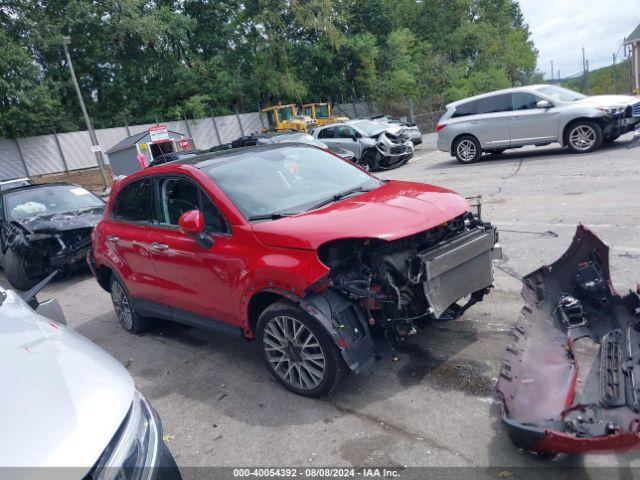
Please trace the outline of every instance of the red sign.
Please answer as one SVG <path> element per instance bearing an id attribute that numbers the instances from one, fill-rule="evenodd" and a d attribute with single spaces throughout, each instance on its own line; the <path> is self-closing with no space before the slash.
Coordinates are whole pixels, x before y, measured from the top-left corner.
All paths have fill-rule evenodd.
<path id="1" fill-rule="evenodd" d="M 180 145 L 183 150 L 187 150 L 189 147 L 189 143 L 188 139 L 184 138 L 180 140 Z"/>
<path id="2" fill-rule="evenodd" d="M 159 143 L 169 141 L 169 137 L 168 130 L 166 125 L 157 125 L 153 127 L 150 127 L 148 131 L 150 135 L 151 143 Z"/>

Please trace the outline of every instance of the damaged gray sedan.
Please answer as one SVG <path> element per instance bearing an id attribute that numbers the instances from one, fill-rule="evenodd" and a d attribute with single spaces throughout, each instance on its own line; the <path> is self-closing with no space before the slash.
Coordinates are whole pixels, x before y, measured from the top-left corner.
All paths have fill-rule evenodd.
<path id="1" fill-rule="evenodd" d="M 48 274 L 55 270 L 68 272 L 85 265 L 85 257 L 91 243 L 91 233 L 93 228 L 102 217 L 104 209 L 104 202 L 86 189 L 77 185 L 62 183 L 23 186 L 0 192 L 0 263 L 9 282 L 15 289 L 24 290 L 32 287 Z"/>
<path id="2" fill-rule="evenodd" d="M 331 124 L 316 128 L 313 132 L 313 136 L 320 139 L 330 147 L 337 147 L 351 151 L 355 156 L 356 162 L 371 171 L 389 170 L 406 164 L 414 155 L 414 146 L 408 135 L 406 126 L 393 126 L 386 123 L 363 119 L 357 119 L 341 123 Z"/>

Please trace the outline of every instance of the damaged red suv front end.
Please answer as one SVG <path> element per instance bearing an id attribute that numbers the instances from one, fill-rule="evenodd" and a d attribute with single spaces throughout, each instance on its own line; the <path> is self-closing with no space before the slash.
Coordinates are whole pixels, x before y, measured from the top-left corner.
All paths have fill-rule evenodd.
<path id="1" fill-rule="evenodd" d="M 503 405 L 503 421 L 511 438 L 518 447 L 535 452 L 577 454 L 594 451 L 620 451 L 636 447 L 640 442 L 640 296 L 638 291 L 631 291 L 621 297 L 612 287 L 609 269 L 608 246 L 581 224 L 568 251 L 553 264 L 540 268 L 525 277 L 522 293 L 525 303 L 518 321 L 512 331 L 514 341 L 509 344 L 497 387 Z M 600 346 L 585 345 L 590 341 Z"/>

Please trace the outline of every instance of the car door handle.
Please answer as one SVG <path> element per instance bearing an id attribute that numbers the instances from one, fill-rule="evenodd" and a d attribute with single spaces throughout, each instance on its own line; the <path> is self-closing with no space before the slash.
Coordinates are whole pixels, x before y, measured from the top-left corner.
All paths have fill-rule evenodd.
<path id="1" fill-rule="evenodd" d="M 521 116 L 514 116 L 516 117 L 511 117 L 512 120 L 518 120 L 522 118 Z"/>
<path id="2" fill-rule="evenodd" d="M 150 244 L 151 251 L 152 250 L 157 252 L 164 251 L 165 251 L 169 249 L 169 247 L 168 245 L 156 242 L 154 242 Z"/>
<path id="3" fill-rule="evenodd" d="M 478 124 L 478 120 L 472 120 L 468 123 L 474 124 Z"/>
<path id="4" fill-rule="evenodd" d="M 114 242 L 115 243 L 119 241 L 119 236 L 109 235 L 106 237 L 106 241 L 110 242 Z"/>

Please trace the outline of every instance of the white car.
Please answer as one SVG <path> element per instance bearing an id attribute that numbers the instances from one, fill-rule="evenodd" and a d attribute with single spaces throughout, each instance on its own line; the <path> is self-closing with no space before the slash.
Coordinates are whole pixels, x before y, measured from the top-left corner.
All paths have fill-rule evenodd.
<path id="1" fill-rule="evenodd" d="M 163 441 L 160 419 L 145 397 L 137 390 L 129 373 L 118 361 L 96 345 L 67 327 L 61 309 L 54 299 L 39 304 L 34 295 L 48 281 L 50 276 L 23 298 L 14 291 L 0 288 L 0 381 L 3 387 L 0 397 L 0 470 L 11 468 L 12 478 L 116 479 L 131 480 L 181 479 L 180 473 L 171 454 Z"/>

